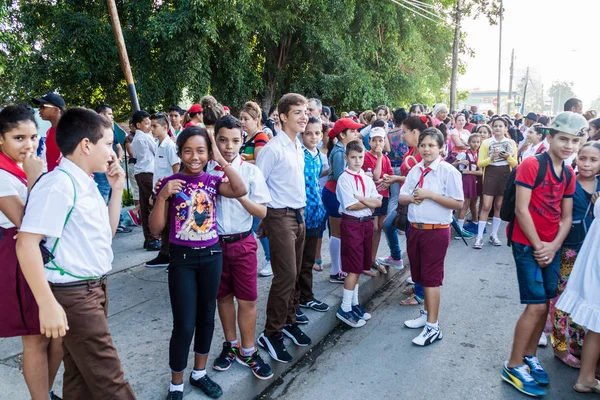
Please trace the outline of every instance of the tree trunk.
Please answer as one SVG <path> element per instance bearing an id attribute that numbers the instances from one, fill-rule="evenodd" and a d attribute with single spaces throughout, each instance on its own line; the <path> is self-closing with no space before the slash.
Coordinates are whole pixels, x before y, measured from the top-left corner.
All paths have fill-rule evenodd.
<path id="1" fill-rule="evenodd" d="M 452 57 L 452 74 L 451 78 L 450 99 L 450 111 L 454 111 L 456 107 L 457 93 L 458 65 L 458 57 L 461 33 L 462 5 L 462 0 L 457 0 L 456 6 L 455 19 L 455 28 L 453 44 Z"/>

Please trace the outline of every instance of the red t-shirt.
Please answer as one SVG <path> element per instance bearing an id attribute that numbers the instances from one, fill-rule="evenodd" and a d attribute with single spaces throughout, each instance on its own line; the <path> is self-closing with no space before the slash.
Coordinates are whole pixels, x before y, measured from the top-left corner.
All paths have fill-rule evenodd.
<path id="1" fill-rule="evenodd" d="M 546 175 L 540 185 L 534 188 L 536 178 L 539 167 L 539 163 L 536 157 L 527 157 L 518 167 L 514 184 L 519 185 L 532 189 L 532 193 L 529 208 L 536 230 L 541 240 L 545 242 L 552 242 L 555 238 L 558 232 L 561 215 L 561 203 L 563 198 L 573 197 L 576 189 L 576 178 L 571 166 L 566 166 L 563 162 L 563 172 L 560 178 L 556 176 L 550 157 L 546 153 L 547 170 Z M 519 224 L 518 218 L 516 218 L 512 239 L 514 242 L 529 246 L 532 245 L 525 235 Z M 566 173 L 571 173 L 571 177 L 568 188 L 567 186 Z"/>
<path id="2" fill-rule="evenodd" d="M 419 163 L 422 159 L 420 154 L 416 148 L 409 148 L 409 151 L 403 156 L 402 163 L 400 169 L 400 176 L 407 176 L 411 169 Z M 406 161 L 409 156 L 415 157 L 416 162 L 412 159 L 407 162 Z M 405 164 L 409 164 L 408 166 Z"/>
<path id="3" fill-rule="evenodd" d="M 56 168 L 60 162 L 61 154 L 56 142 L 56 127 L 52 127 L 47 130 L 46 137 L 46 159 L 48 171 L 49 172 Z"/>
<path id="4" fill-rule="evenodd" d="M 368 152 L 365 153 L 364 163 L 362 169 L 366 172 L 370 167 L 373 173 L 377 162 L 377 157 Z M 393 175 L 394 173 L 392 168 L 391 163 L 387 155 L 383 154 L 382 159 L 381 178 L 384 174 Z M 389 189 L 382 191 L 377 192 L 384 197 L 388 198 L 390 197 L 390 193 Z"/>

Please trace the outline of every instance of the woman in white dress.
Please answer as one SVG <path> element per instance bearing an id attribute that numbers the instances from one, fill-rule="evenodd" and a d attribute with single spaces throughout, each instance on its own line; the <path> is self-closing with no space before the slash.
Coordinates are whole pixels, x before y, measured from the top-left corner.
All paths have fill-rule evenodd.
<path id="1" fill-rule="evenodd" d="M 572 321 L 587 329 L 582 351 L 580 374 L 574 386 L 574 391 L 586 393 L 600 393 L 600 383 L 595 376 L 597 363 L 600 356 L 600 245 L 600 218 L 595 218 L 591 226 L 576 260 L 565 290 L 560 297 L 556 305 L 557 308 L 570 314 Z M 600 216 L 600 202 L 596 200 L 599 195 L 595 194 L 594 215 Z"/>

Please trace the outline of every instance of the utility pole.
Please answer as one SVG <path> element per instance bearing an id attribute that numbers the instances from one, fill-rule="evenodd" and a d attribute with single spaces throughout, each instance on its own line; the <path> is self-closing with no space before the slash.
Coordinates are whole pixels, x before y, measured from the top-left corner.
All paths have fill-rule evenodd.
<path id="1" fill-rule="evenodd" d="M 527 88 L 529 80 L 529 67 L 527 67 L 526 75 L 526 79 L 524 89 L 522 105 L 521 110 L 521 114 L 524 114 L 526 97 L 527 92 Z"/>
<path id="2" fill-rule="evenodd" d="M 501 0 L 500 5 L 499 28 L 499 47 L 498 52 L 499 50 L 498 59 L 498 77 L 497 100 L 497 114 L 500 115 L 501 103 L 501 99 L 500 95 L 501 91 L 501 71 L 502 49 L 502 31 L 503 9 L 503 0 Z"/>
<path id="3" fill-rule="evenodd" d="M 507 114 L 511 117 L 512 98 L 513 77 L 514 73 L 514 48 L 512 49 L 511 60 L 510 71 L 509 86 L 508 101 L 508 105 Z"/>
<path id="4" fill-rule="evenodd" d="M 115 0 L 106 0 L 110 16 L 112 26 L 115 36 L 121 64 L 125 77 L 133 111 L 139 111 L 140 109 L 134 81 L 123 36 Z"/>
<path id="5" fill-rule="evenodd" d="M 450 111 L 454 111 L 456 109 L 457 91 L 458 63 L 458 58 L 459 46 L 461 31 L 462 7 L 462 0 L 457 0 L 456 6 L 455 19 L 455 28 L 453 44 L 452 57 L 452 74 L 451 78 L 450 99 Z"/>
<path id="6" fill-rule="evenodd" d="M 545 102 L 544 89 L 544 85 L 542 82 L 541 87 L 541 113 L 544 114 Z"/>

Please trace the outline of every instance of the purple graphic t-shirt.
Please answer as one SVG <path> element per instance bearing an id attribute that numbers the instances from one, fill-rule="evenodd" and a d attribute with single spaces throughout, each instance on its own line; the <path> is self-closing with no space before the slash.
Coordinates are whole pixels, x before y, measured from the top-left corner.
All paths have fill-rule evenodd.
<path id="1" fill-rule="evenodd" d="M 180 179 L 186 182 L 182 187 L 182 191 L 170 197 L 168 201 L 169 207 L 170 243 L 188 247 L 206 247 L 211 246 L 218 242 L 218 234 L 216 218 L 216 209 L 218 188 L 222 181 L 221 177 L 213 176 L 204 172 L 200 175 L 192 176 L 179 173 L 166 178 L 162 181 L 161 190 L 168 181 L 175 179 Z"/>

